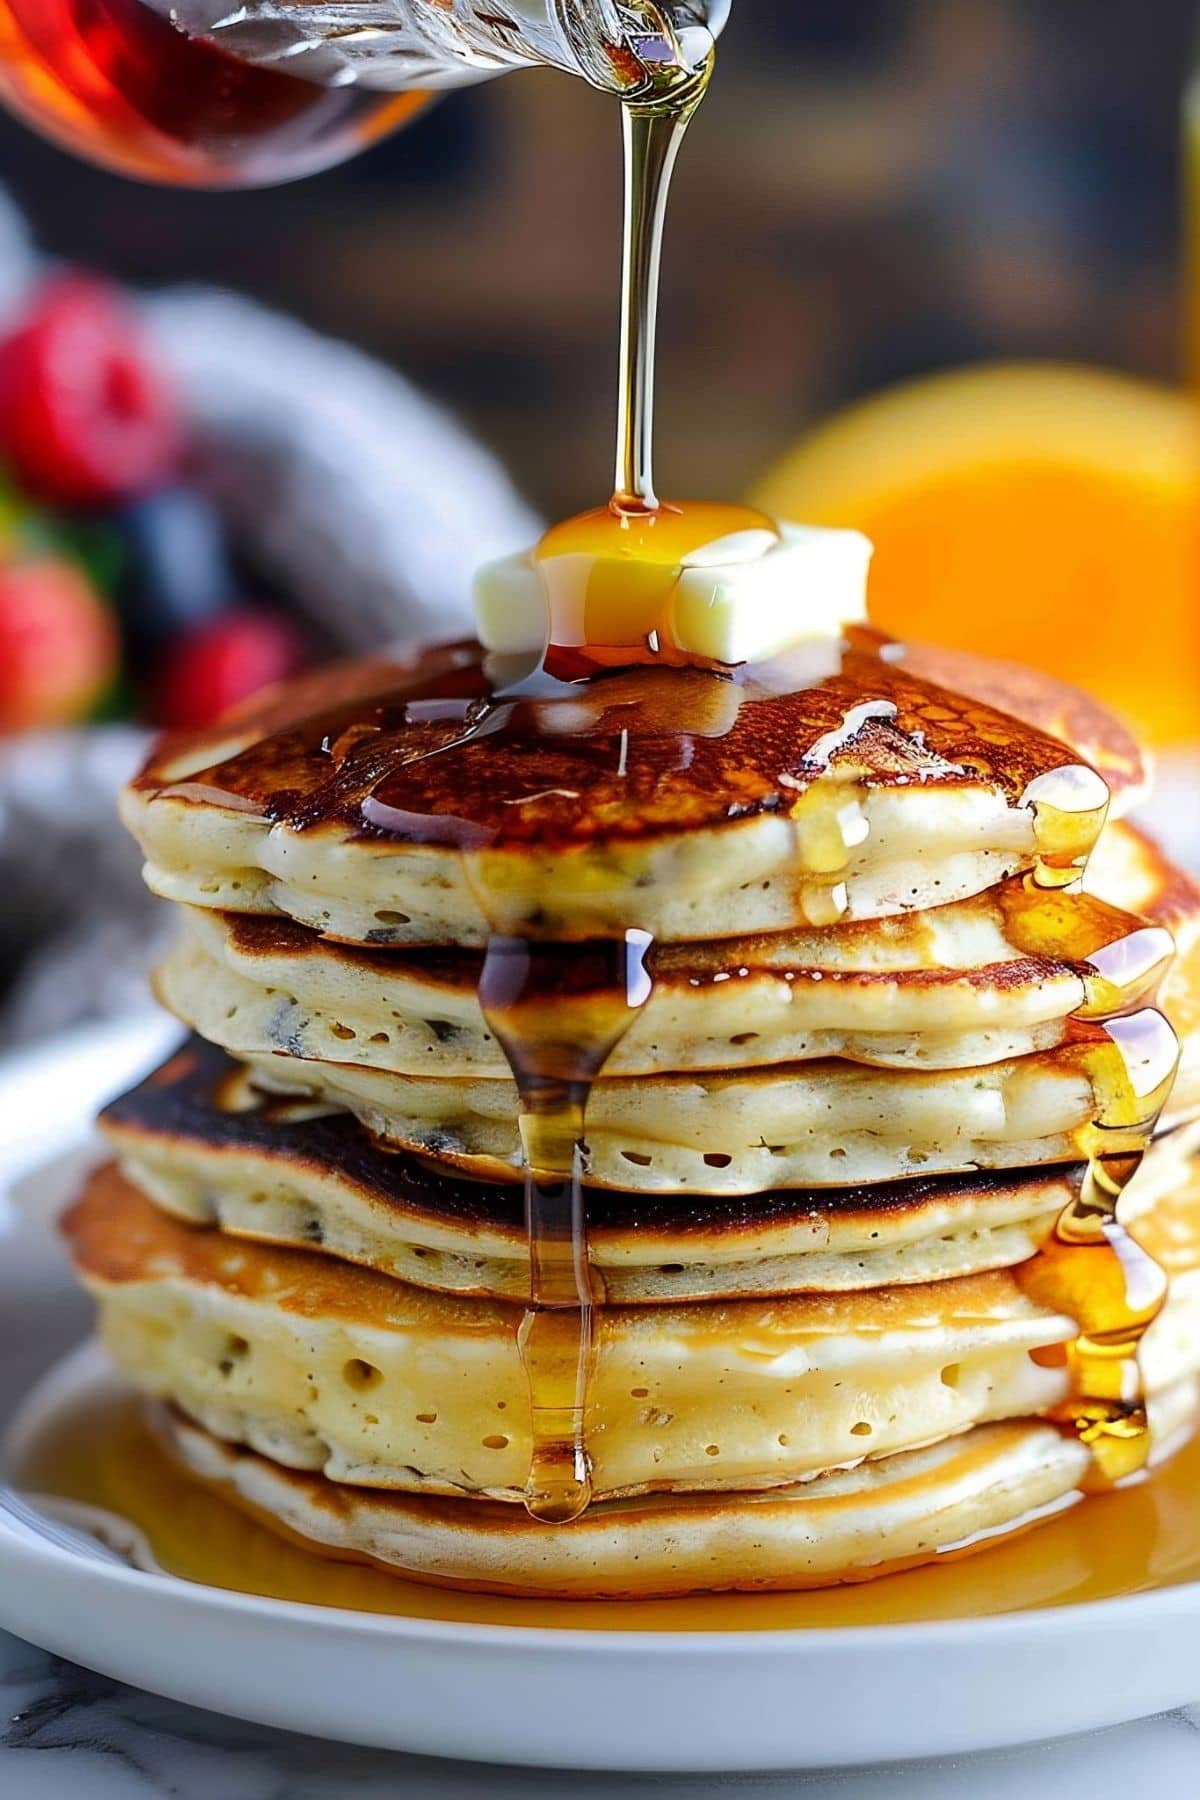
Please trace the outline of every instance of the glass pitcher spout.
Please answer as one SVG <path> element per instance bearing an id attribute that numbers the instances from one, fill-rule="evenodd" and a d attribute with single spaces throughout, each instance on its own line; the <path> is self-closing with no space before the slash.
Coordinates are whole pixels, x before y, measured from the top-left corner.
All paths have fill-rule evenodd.
<path id="1" fill-rule="evenodd" d="M 711 53 L 712 40 L 726 22 L 731 0 L 507 0 L 482 5 L 476 0 L 243 0 L 150 0 L 189 36 L 204 38 L 241 61 L 277 69 L 324 86 L 354 85 L 381 91 L 436 90 L 468 85 L 512 68 L 547 65 L 578 74 L 599 88 L 622 94 L 657 85 L 664 62 L 678 71 L 697 66 Z"/>

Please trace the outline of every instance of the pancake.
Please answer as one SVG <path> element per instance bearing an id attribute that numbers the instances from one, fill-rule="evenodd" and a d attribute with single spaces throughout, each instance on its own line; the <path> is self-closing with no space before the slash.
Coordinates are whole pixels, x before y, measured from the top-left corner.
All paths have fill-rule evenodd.
<path id="1" fill-rule="evenodd" d="M 177 1405 L 216 1435 L 347 1485 L 519 1500 L 531 1465 L 529 1394 L 517 1341 L 523 1309 L 493 1301 L 435 1295 L 316 1253 L 257 1245 L 171 1220 L 109 1168 L 98 1172 L 64 1224 L 78 1272 L 99 1302 L 102 1336 L 119 1368 L 142 1390 Z M 1068 1398 L 1069 1378 L 1060 1353 L 1078 1328 L 1008 1270 L 891 1290 L 647 1309 L 605 1307 L 596 1316 L 596 1358 L 589 1389 L 589 1445 L 597 1496 L 766 1488 L 951 1436 L 985 1422 L 1040 1413 Z M 1132 1229 L 1171 1277 L 1170 1299 L 1141 1346 L 1146 1390 L 1158 1393 L 1200 1369 L 1200 1194 L 1191 1180 L 1135 1219 Z"/>
<path id="2" fill-rule="evenodd" d="M 879 1070 L 838 1061 L 803 1063 L 741 1073 L 602 1079 L 592 1088 L 587 1115 L 586 1179 L 591 1185 L 643 1192 L 757 1193 L 773 1187 L 841 1186 L 972 1170 L 1030 1168 L 1079 1159 L 1101 1118 L 1123 1127 L 1155 1114 L 1177 1062 L 1178 1044 L 1164 1017 L 1148 1008 L 1115 1025 L 1135 1046 L 1127 1073 L 1103 1026 L 1076 1025 L 1071 1040 L 1054 1050 L 962 1071 Z M 354 1064 L 310 1062 L 286 1054 L 246 1055 L 255 1082 L 273 1092 L 296 1093 L 349 1110 L 380 1139 L 485 1179 L 514 1178 L 522 1167 L 515 1082 L 399 1076 Z"/>
<path id="3" fill-rule="evenodd" d="M 525 1300 L 529 1290 L 529 1260 L 522 1189 L 517 1183 L 469 1181 L 373 1142 L 345 1113 L 321 1113 L 263 1096 L 223 1054 L 197 1039 L 104 1113 L 100 1123 L 127 1176 L 150 1197 L 187 1222 L 265 1241 L 312 1247 L 434 1290 Z M 616 1303 L 634 1304 L 800 1291 L 843 1291 L 941 1279 L 1019 1263 L 1032 1254 L 1055 1218 L 1080 1189 L 1081 1165 L 1039 1171 L 918 1179 L 857 1189 L 780 1190 L 744 1198 L 657 1195 L 650 1206 L 637 1196 L 596 1188 L 588 1197 L 588 1249 L 597 1290 Z"/>
<path id="4" fill-rule="evenodd" d="M 1045 857 L 1067 868 L 1088 852 L 1104 819 L 1105 789 L 1086 759 L 1096 754 L 1118 807 L 1138 793 L 1145 777 L 1137 747 L 1103 709 L 1048 678 L 958 657 L 954 693 L 922 673 L 947 671 L 935 652 L 908 651 L 862 629 L 848 647 L 812 645 L 729 678 L 694 669 L 640 668 L 544 698 L 493 699 L 478 646 L 460 645 L 344 666 L 256 701 L 208 735 L 164 740 L 124 795 L 123 816 L 145 851 L 149 885 L 170 899 L 224 910 L 284 913 L 330 937 L 358 943 L 484 944 L 490 931 L 556 939 L 644 929 L 662 941 L 692 941 L 894 914 L 968 896 Z M 1017 717 L 986 703 L 993 690 Z M 1049 733 L 1070 728 L 1070 748 Z"/>
<path id="5" fill-rule="evenodd" d="M 1089 1454 L 1078 1441 L 1033 1420 L 980 1426 L 937 1444 L 836 1471 L 784 1489 L 715 1497 L 695 1494 L 600 1502 L 568 1527 L 532 1523 L 516 1509 L 477 1501 L 349 1489 L 310 1473 L 295 1472 L 208 1433 L 185 1414 L 155 1408 L 159 1436 L 191 1473 L 288 1535 L 326 1553 L 365 1561 L 437 1585 L 528 1596 L 649 1599 L 702 1591 L 801 1589 L 878 1576 L 1035 1522 L 1077 1499 L 1089 1472 Z M 1169 1447 L 1195 1422 L 1197 1384 L 1184 1381 L 1150 1405 L 1156 1444 Z"/>
<path id="6" fill-rule="evenodd" d="M 654 988 L 605 1067 L 610 1075 L 748 1067 L 837 1056 L 877 1066 L 961 1069 L 1054 1047 L 1066 1037 L 1070 1016 L 1086 1009 L 1091 1017 L 1127 1010 L 1153 996 L 1171 960 L 1172 935 L 1157 922 L 1153 900 L 1168 898 L 1173 922 L 1183 893 L 1164 862 L 1156 889 L 1137 843 L 1109 856 L 1111 885 L 1131 877 L 1149 902 L 1139 918 L 1090 894 L 1029 890 L 1019 876 L 961 902 L 887 919 L 697 945 L 654 947 L 647 960 Z M 483 960 L 473 953 L 374 951 L 330 943 L 291 921 L 188 908 L 185 932 L 158 972 L 158 997 L 178 1016 L 237 1056 L 281 1051 L 309 1059 L 352 1062 L 408 1075 L 504 1077 L 509 1064 L 484 1021 L 477 995 Z M 570 997 L 587 1005 L 585 963 Z M 1200 923 L 1200 892 L 1192 889 L 1188 925 Z"/>

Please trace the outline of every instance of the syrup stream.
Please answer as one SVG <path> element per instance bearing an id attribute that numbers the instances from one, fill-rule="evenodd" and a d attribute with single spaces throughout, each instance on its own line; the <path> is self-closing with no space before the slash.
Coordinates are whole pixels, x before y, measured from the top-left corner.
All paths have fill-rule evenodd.
<path id="1" fill-rule="evenodd" d="M 652 987 L 644 963 L 651 939 L 632 929 L 621 940 L 589 946 L 534 945 L 495 934 L 490 940 L 478 992 L 484 1016 L 507 1056 L 519 1090 L 530 1266 L 530 1302 L 518 1338 L 530 1394 L 532 1453 L 524 1503 L 532 1518 L 562 1524 L 580 1516 L 591 1502 L 591 1471 L 586 1442 L 587 1397 L 593 1356 L 593 1283 L 587 1239 L 585 1119 L 589 1090 Z M 657 310 L 666 208 L 671 176 L 688 124 L 707 87 L 713 64 L 712 46 L 696 68 L 687 68 L 672 37 L 664 32 L 661 63 L 652 56 L 642 72 L 651 92 L 633 94 L 622 103 L 625 178 L 616 486 L 601 540 L 636 516 L 659 514 L 653 479 L 653 427 Z M 561 988 L 554 966 L 586 949 L 608 966 L 591 1009 L 568 1005 L 550 1010 L 562 1025 L 551 1037 L 527 1024 Z M 557 677 L 550 655 L 556 637 L 550 592 L 546 670 Z M 485 883 L 475 880 L 486 918 L 496 926 Z M 595 520 L 581 534 L 584 552 L 594 555 Z"/>
<path id="2" fill-rule="evenodd" d="M 676 46 L 664 39 L 663 48 L 675 52 L 664 62 L 646 64 L 652 93 L 631 95 L 622 102 L 624 161 L 624 214 L 617 442 L 613 511 L 654 512 L 659 508 L 653 477 L 653 438 L 657 313 L 666 208 L 673 170 L 687 127 L 710 82 L 716 53 L 711 47 L 696 68 L 686 68 Z"/>
<path id="3" fill-rule="evenodd" d="M 699 92 L 684 111 L 667 113 L 627 103 L 622 106 L 625 182 L 620 357 L 616 468 L 612 506 L 616 512 L 657 512 L 659 505 L 653 477 L 654 395 L 658 300 L 666 205 L 674 166 Z"/>

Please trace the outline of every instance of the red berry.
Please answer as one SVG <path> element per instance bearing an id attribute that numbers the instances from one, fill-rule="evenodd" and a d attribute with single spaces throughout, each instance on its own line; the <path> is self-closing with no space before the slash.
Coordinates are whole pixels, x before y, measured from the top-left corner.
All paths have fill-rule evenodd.
<path id="1" fill-rule="evenodd" d="M 36 496 L 71 505 L 105 504 L 135 498 L 170 479 L 178 460 L 181 437 L 180 416 L 168 383 L 148 354 L 138 322 L 117 291 L 94 277 L 67 273 L 44 282 L 25 321 L 0 346 L 0 451 L 10 460 L 23 487 Z"/>
<path id="2" fill-rule="evenodd" d="M 152 702 L 156 722 L 176 729 L 201 729 L 215 722 L 222 714 L 263 687 L 297 672 L 306 661 L 302 637 L 289 621 L 274 615 L 244 609 L 210 621 L 175 639 L 162 666 Z"/>
<path id="3" fill-rule="evenodd" d="M 50 557 L 0 568 L 0 732 L 67 724 L 84 715 L 117 671 L 118 639 L 115 621 L 80 569 L 67 561 Z"/>

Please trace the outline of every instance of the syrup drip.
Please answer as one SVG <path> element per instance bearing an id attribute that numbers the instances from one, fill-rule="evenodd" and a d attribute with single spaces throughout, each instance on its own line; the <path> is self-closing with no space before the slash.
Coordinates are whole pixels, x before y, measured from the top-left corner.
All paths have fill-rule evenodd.
<path id="1" fill-rule="evenodd" d="M 1144 925 L 1114 935 L 1114 920 L 1107 906 L 1081 893 L 1072 894 L 1070 906 L 1061 905 L 1059 889 L 1042 887 L 1034 875 L 1008 880 L 996 892 L 1010 942 L 1024 957 L 1056 963 L 1074 963 L 1078 967 L 1085 997 L 1073 1016 L 1081 1020 L 1105 1020 L 1152 999 L 1169 970 L 1176 950 L 1172 934 L 1162 926 Z"/>
<path id="2" fill-rule="evenodd" d="M 1167 1280 L 1157 1262 L 1133 1240 L 1119 1219 L 1120 1197 L 1137 1172 L 1169 1094 L 1179 1062 L 1179 1043 L 1160 1013 L 1149 1011 L 1109 1020 L 1088 1063 L 1100 1104 L 1095 1122 L 1080 1145 L 1089 1162 L 1081 1193 L 1067 1206 L 1038 1255 L 1019 1272 L 1026 1289 L 1079 1322 L 1079 1335 L 1059 1352 L 1070 1374 L 1071 1397 L 1053 1416 L 1093 1454 L 1092 1488 L 1110 1487 L 1142 1471 L 1152 1444 L 1138 1360 L 1140 1341 L 1166 1302 Z M 1025 887 L 1060 891 L 1079 879 L 1106 820 L 1111 796 L 1105 783 L 1091 770 L 1079 764 L 1039 775 L 1027 787 L 1024 800 L 1033 808 L 1037 859 Z M 1082 1016 L 1095 1019 L 1113 1011 L 1132 987 L 1164 973 L 1174 949 L 1169 934 L 1149 928 L 1092 953 Z"/>
<path id="3" fill-rule="evenodd" d="M 1050 771 L 1034 779 L 1026 790 L 1023 801 L 1033 810 L 1037 859 L 1033 875 L 1040 886 L 1054 888 L 1065 887 L 1079 879 L 1106 820 L 1110 801 L 1109 789 L 1100 776 L 1086 766 L 1077 764 Z"/>
<path id="4" fill-rule="evenodd" d="M 645 933 L 630 931 L 622 942 L 540 946 L 496 934 L 489 943 L 478 991 L 485 1018 L 509 1059 L 518 1086 L 530 1262 L 530 1303 L 517 1340 L 529 1384 L 533 1451 L 525 1502 L 531 1516 L 544 1522 L 565 1523 L 581 1515 L 591 1499 L 591 1473 L 585 1438 L 587 1395 L 593 1355 L 593 1279 L 587 1244 L 585 1113 L 590 1087 L 653 988 L 644 962 L 651 941 Z M 582 981 L 589 992 L 564 1005 L 561 999 Z"/>
<path id="5" fill-rule="evenodd" d="M 1120 1199 L 1139 1168 L 1174 1079 L 1179 1057 L 1179 1041 L 1161 1014 L 1146 1010 L 1080 1029 L 1097 1035 L 1086 1060 L 1099 1104 L 1095 1122 L 1079 1139 L 1089 1165 L 1079 1194 L 1067 1205 L 1040 1252 L 1017 1270 L 1017 1278 L 1030 1296 L 1078 1321 L 1079 1335 L 1067 1345 L 1035 1353 L 1035 1361 L 1066 1364 L 1070 1377 L 1071 1395 L 1051 1416 L 1092 1451 L 1092 1488 L 1108 1488 L 1144 1469 L 1152 1446 L 1138 1359 L 1140 1341 L 1161 1310 L 1167 1295 L 1167 1277 L 1157 1261 L 1133 1239 L 1118 1217 Z"/>

